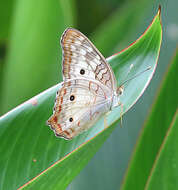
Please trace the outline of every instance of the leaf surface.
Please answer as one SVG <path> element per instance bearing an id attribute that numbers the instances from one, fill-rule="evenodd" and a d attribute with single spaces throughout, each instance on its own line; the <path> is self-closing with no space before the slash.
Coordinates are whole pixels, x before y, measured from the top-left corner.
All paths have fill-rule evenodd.
<path id="1" fill-rule="evenodd" d="M 90 158 L 91 158 L 113 130 L 117 123 L 120 117 L 121 108 L 119 107 L 114 109 L 107 117 L 108 128 L 104 129 L 103 118 L 102 118 L 89 130 L 70 141 L 66 141 L 63 139 L 56 138 L 51 130 L 44 124 L 52 112 L 56 91 L 62 86 L 59 84 L 38 95 L 4 115 L 0 120 L 0 139 L 1 143 L 0 152 L 1 157 L 0 158 L 0 177 L 1 181 L 0 185 L 0 189 L 16 189 L 26 183 L 28 183 L 22 188 L 27 189 L 45 189 L 47 186 L 49 190 L 59 189 L 65 189 L 72 180 L 88 162 Z M 111 65 L 115 74 L 119 85 L 127 78 L 132 77 L 151 66 L 151 69 L 147 71 L 125 84 L 124 94 L 120 97 L 123 104 L 123 113 L 130 109 L 142 94 L 149 83 L 152 77 L 156 67 L 162 38 L 162 30 L 160 20 L 160 10 L 159 10 L 152 23 L 141 37 L 133 44 L 123 51 L 108 58 L 107 60 Z M 130 69 L 129 76 L 126 75 Z M 131 65 L 133 65 L 132 69 L 130 70 Z"/>
<path id="2" fill-rule="evenodd" d="M 136 148 L 131 161 L 123 184 L 121 190 L 128 190 L 134 188 L 140 190 L 144 189 L 148 180 L 156 159 L 158 155 L 159 150 L 162 145 L 177 109 L 178 105 L 177 95 L 175 92 L 175 88 L 178 83 L 177 73 L 178 67 L 177 61 L 178 53 L 177 53 L 166 75 L 165 76 L 157 97 L 147 121 L 146 122 L 137 144 Z M 169 183 L 167 180 L 165 183 Z"/>

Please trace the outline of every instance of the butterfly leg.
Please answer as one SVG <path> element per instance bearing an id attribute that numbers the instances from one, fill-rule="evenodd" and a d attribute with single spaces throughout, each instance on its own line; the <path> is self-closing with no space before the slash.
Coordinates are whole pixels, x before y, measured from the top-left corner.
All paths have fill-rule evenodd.
<path id="1" fill-rule="evenodd" d="M 121 121 L 121 126 L 122 128 L 122 123 L 123 111 L 123 106 L 124 106 L 120 101 L 118 105 L 121 106 L 121 111 L 120 115 Z"/>
<path id="2" fill-rule="evenodd" d="M 104 118 L 104 128 L 107 128 L 107 115 L 105 113 Z"/>
<path id="3" fill-rule="evenodd" d="M 111 111 L 107 112 L 104 116 L 104 128 L 107 128 L 108 127 L 107 122 L 107 117 Z"/>

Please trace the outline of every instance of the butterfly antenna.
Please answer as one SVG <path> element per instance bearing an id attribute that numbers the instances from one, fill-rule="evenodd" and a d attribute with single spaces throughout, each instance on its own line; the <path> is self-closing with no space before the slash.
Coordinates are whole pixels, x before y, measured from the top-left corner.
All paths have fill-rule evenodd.
<path id="1" fill-rule="evenodd" d="M 119 88 L 129 81 L 137 77 L 147 71 L 151 69 L 151 66 L 148 67 L 144 70 L 138 73 L 132 77 L 124 81 L 118 88 Z M 130 68 L 130 70 L 131 70 L 131 69 Z M 130 72 L 130 71 L 129 70 L 129 72 Z"/>
<path id="2" fill-rule="evenodd" d="M 144 70 L 138 73 L 132 77 L 124 81 L 117 89 L 117 91 L 118 95 L 122 95 L 122 94 L 124 90 L 124 84 L 133 79 L 137 77 L 147 71 L 151 69 L 151 66 L 148 67 Z M 122 120 L 123 114 L 123 105 L 120 101 L 119 104 L 121 107 L 121 112 L 120 116 L 121 128 L 122 126 L 122 122 L 123 124 Z M 133 66 L 133 63 L 130 67 L 129 71 L 128 71 L 126 76 L 128 76 L 129 73 Z"/>

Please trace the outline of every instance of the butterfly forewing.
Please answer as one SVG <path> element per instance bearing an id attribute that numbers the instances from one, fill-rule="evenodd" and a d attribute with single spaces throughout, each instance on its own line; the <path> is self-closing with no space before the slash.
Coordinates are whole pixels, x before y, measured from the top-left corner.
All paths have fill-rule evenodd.
<path id="1" fill-rule="evenodd" d="M 92 126 L 100 116 L 107 112 L 112 108 L 116 91 L 117 86 L 115 77 L 112 70 L 109 65 L 101 54 L 89 40 L 89 39 L 76 29 L 68 28 L 63 34 L 61 40 L 61 44 L 63 51 L 63 77 L 64 81 L 61 89 L 57 93 L 53 114 L 47 122 L 55 132 L 56 136 L 62 137 L 66 139 L 71 139 Z"/>
<path id="2" fill-rule="evenodd" d="M 111 101 L 109 97 L 108 98 L 108 93 L 107 89 L 103 88 L 96 82 L 90 80 L 84 79 L 73 79 L 66 82 L 64 82 L 62 88 L 58 91 L 54 108 L 54 112 L 52 116 L 48 121 L 48 123 L 55 132 L 56 136 L 64 137 L 66 139 L 70 139 L 77 135 L 83 131 L 88 129 L 102 114 L 108 111 L 111 105 Z"/>
<path id="3" fill-rule="evenodd" d="M 63 76 L 64 80 L 66 80 L 81 77 L 89 79 L 97 80 L 110 89 L 116 90 L 116 82 L 115 77 L 112 70 L 109 65 L 101 54 L 89 40 L 89 39 L 76 29 L 68 28 L 63 34 L 61 40 L 61 44 L 63 51 Z"/>

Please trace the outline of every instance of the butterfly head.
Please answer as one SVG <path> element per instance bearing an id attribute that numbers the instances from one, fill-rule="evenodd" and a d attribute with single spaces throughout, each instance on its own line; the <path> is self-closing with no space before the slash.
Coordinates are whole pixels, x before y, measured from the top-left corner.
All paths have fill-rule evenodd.
<path id="1" fill-rule="evenodd" d="M 116 92 L 117 94 L 117 96 L 121 96 L 123 93 L 124 89 L 124 85 L 122 85 L 118 87 Z"/>
<path id="2" fill-rule="evenodd" d="M 120 105 L 120 97 L 123 93 L 124 89 L 124 86 L 119 86 L 121 87 L 118 87 L 116 92 L 114 93 L 112 103 L 112 108 L 116 107 Z"/>

